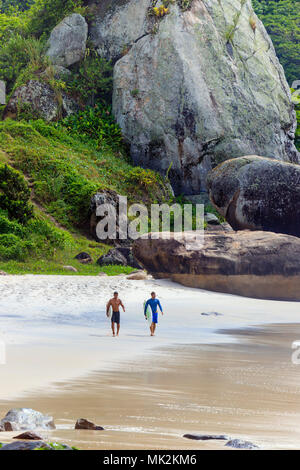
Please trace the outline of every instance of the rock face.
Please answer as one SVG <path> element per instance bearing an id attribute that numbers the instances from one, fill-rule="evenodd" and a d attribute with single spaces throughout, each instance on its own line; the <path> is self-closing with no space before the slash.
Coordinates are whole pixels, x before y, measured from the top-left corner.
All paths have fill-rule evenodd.
<path id="1" fill-rule="evenodd" d="M 225 217 L 234 230 L 248 229 L 253 230 L 263 230 L 289 234 L 300 237 L 300 166 L 257 156 L 248 156 L 229 160 L 215 168 L 208 177 L 207 183 L 210 199 L 219 212 Z"/>
<path id="2" fill-rule="evenodd" d="M 63 19 L 52 31 L 48 42 L 49 46 L 47 53 L 53 63 L 62 66 L 67 67 L 83 59 L 85 53 L 88 30 L 88 26 L 84 18 L 79 14 L 75 14 L 75 13 Z"/>
<path id="3" fill-rule="evenodd" d="M 108 58 L 115 59 L 124 53 L 114 66 L 114 84 L 113 111 L 126 139 L 130 142 L 133 160 L 137 164 L 157 170 L 165 174 L 171 165 L 169 176 L 176 194 L 197 194 L 206 189 L 206 176 L 210 169 L 225 160 L 249 154 L 259 154 L 285 161 L 298 162 L 299 156 L 293 142 L 296 123 L 289 87 L 271 41 L 264 27 L 253 11 L 250 0 L 201 0 L 190 1 L 191 7 L 183 12 L 177 0 L 169 6 L 169 13 L 162 18 L 151 17 L 152 0 L 105 0 L 97 6 L 96 19 L 91 29 L 91 37 L 98 50 Z"/>
<path id="4" fill-rule="evenodd" d="M 4 418 L 0 421 L 0 425 L 9 426 L 12 431 L 24 430 L 47 429 L 55 429 L 55 425 L 52 417 L 43 414 L 39 412 L 32 409 L 22 408 L 17 408 L 9 411 Z"/>
<path id="5" fill-rule="evenodd" d="M 25 105 L 29 106 L 32 111 L 47 121 L 55 121 L 60 117 L 64 117 L 77 111 L 78 107 L 74 100 L 64 93 L 62 95 L 62 99 L 61 106 L 59 103 L 52 88 L 46 82 L 35 80 L 30 80 L 27 84 L 17 88 L 12 95 L 4 111 L 4 119 L 9 117 L 13 118 L 17 117 L 19 108 Z"/>
<path id="6" fill-rule="evenodd" d="M 181 240 L 166 238 L 156 239 L 157 234 L 144 235 L 134 243 L 133 252 L 138 261 L 155 277 L 160 278 L 168 277 L 184 285 L 208 290 L 264 299 L 285 300 L 300 300 L 299 284 L 300 280 L 300 240 L 294 236 L 259 231 L 255 232 L 247 231 L 237 232 L 211 232 L 205 233 L 203 246 L 195 240 L 195 232 L 186 232 Z M 194 244 L 194 249 L 187 249 L 187 245 L 191 248 Z"/>
<path id="7" fill-rule="evenodd" d="M 149 29 L 147 15 L 150 4 L 149 0 L 113 0 L 102 0 L 96 3 L 94 13 L 94 19 L 90 27 L 90 38 L 93 44 L 97 49 L 99 54 L 107 59 L 115 60 L 121 57 L 128 47 L 133 45 L 135 41 L 147 33 Z"/>

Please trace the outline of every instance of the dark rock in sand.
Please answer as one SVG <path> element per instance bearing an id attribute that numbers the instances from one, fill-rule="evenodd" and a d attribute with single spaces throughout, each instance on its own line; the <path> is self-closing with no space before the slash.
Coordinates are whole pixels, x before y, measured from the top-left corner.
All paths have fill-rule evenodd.
<path id="1" fill-rule="evenodd" d="M 9 444 L 3 445 L 4 446 L 0 448 L 0 451 L 5 450 L 28 450 L 43 449 L 52 450 L 52 448 L 46 443 L 42 441 L 19 441 L 17 442 L 13 442 Z"/>
<path id="2" fill-rule="evenodd" d="M 229 441 L 224 445 L 227 447 L 232 447 L 238 449 L 249 449 L 247 450 L 255 449 L 259 449 L 259 446 L 256 445 L 248 441 L 246 441 L 239 439 L 234 439 Z"/>
<path id="3" fill-rule="evenodd" d="M 41 429 L 55 429 L 55 425 L 52 417 L 41 413 L 32 409 L 22 408 L 16 408 L 9 411 L 4 418 L 0 421 L 0 425 L 4 426 L 6 431 L 30 430 Z"/>
<path id="4" fill-rule="evenodd" d="M 88 264 L 92 262 L 92 258 L 91 257 L 88 253 L 84 252 L 82 252 L 77 255 L 76 255 L 74 259 L 77 259 L 80 263 L 84 264 Z"/>
<path id="5" fill-rule="evenodd" d="M 41 441 L 42 439 L 42 437 L 32 432 L 28 431 L 17 436 L 13 437 L 13 439 L 28 440 L 36 440 Z"/>
<path id="6" fill-rule="evenodd" d="M 210 199 L 221 215 L 225 217 L 234 230 L 248 229 L 253 230 L 262 230 L 292 235 L 300 237 L 300 165 L 252 155 L 228 160 L 215 168 L 208 176 L 207 183 Z"/>
<path id="7" fill-rule="evenodd" d="M 78 419 L 75 425 L 75 429 L 79 430 L 104 430 L 104 428 L 100 426 L 98 426 L 91 422 L 85 419 L 81 418 L 82 419 Z"/>
<path id="8" fill-rule="evenodd" d="M 230 438 L 226 435 L 211 435 L 199 434 L 201 435 L 193 434 L 187 434 L 183 435 L 183 437 L 188 439 L 195 440 L 227 440 Z"/>
<path id="9" fill-rule="evenodd" d="M 265 299 L 300 301 L 300 239 L 293 236 L 260 231 L 231 232 L 205 232 L 203 245 L 196 237 L 195 232 L 186 232 L 182 234 L 177 234 L 175 239 L 167 232 L 157 239 L 157 234 L 145 234 L 136 241 L 133 246 L 134 255 L 147 271 L 157 278 L 169 278 L 186 286 L 214 291 Z"/>
<path id="10" fill-rule="evenodd" d="M 223 314 L 216 312 L 202 312 L 201 315 L 204 316 L 222 316 Z"/>

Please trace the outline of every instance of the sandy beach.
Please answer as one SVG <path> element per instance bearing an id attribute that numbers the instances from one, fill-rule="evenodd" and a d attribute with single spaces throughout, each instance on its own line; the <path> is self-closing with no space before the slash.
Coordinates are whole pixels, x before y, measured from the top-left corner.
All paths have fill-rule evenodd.
<path id="1" fill-rule="evenodd" d="M 165 280 L 130 281 L 123 277 L 29 276 L 7 276 L 0 278 L 0 340 L 6 344 L 6 364 L 0 365 L 0 414 L 2 418 L 11 407 L 30 407 L 54 416 L 57 429 L 42 434 L 45 438 L 69 443 L 83 449 L 177 449 L 224 448 L 224 442 L 197 442 L 184 439 L 182 435 L 187 432 L 223 434 L 250 440 L 263 448 L 298 448 L 300 439 L 299 412 L 300 384 L 299 367 L 291 362 L 292 342 L 300 339 L 299 304 L 295 302 L 281 302 L 257 300 L 187 288 Z M 166 313 L 160 322 L 156 337 L 151 338 L 142 311 L 142 304 L 152 290 L 156 290 Z M 126 313 L 122 315 L 121 337 L 112 339 L 109 323 L 105 316 L 105 302 L 116 288 L 126 306 Z M 105 427 L 105 431 L 77 431 L 73 430 L 76 418 L 85 417 Z M 0 441 L 7 443 L 15 433 L 1 432 Z"/>

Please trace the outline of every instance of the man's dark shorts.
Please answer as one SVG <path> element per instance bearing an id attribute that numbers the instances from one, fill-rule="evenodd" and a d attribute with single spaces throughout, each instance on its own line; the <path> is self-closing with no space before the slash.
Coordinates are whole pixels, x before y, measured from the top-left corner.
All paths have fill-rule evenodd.
<path id="1" fill-rule="evenodd" d="M 115 323 L 120 324 L 120 313 L 119 311 L 117 312 L 113 312 L 112 319 L 111 318 L 112 323 Z"/>

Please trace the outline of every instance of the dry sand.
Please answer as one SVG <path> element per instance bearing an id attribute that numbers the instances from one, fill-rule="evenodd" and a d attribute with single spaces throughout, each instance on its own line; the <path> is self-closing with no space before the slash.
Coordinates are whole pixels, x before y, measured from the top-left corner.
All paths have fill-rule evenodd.
<path id="1" fill-rule="evenodd" d="M 186 288 L 167 281 L 128 281 L 125 277 L 108 278 L 61 276 L 10 276 L 0 279 L 0 329 L 7 346 L 7 364 L 0 366 L 0 416 L 4 415 L 12 407 L 28 406 L 54 416 L 58 430 L 42 433 L 45 438 L 67 442 L 84 449 L 172 449 L 224 448 L 224 442 L 196 442 L 183 439 L 182 434 L 186 432 L 220 433 L 251 440 L 263 448 L 298 448 L 300 439 L 300 367 L 291 363 L 291 342 L 300 339 L 299 303 L 256 300 Z M 165 310 L 156 338 L 150 338 L 147 326 L 142 314 L 141 304 L 153 289 L 157 291 Z M 109 324 L 105 317 L 105 301 L 116 288 L 128 309 L 122 317 L 121 338 L 111 338 Z M 74 431 L 74 423 L 78 417 L 85 417 L 105 427 L 104 432 Z M 9 441 L 14 433 L 1 433 L 0 441 Z M 221 315 L 202 316 L 201 312 L 216 312 Z"/>

